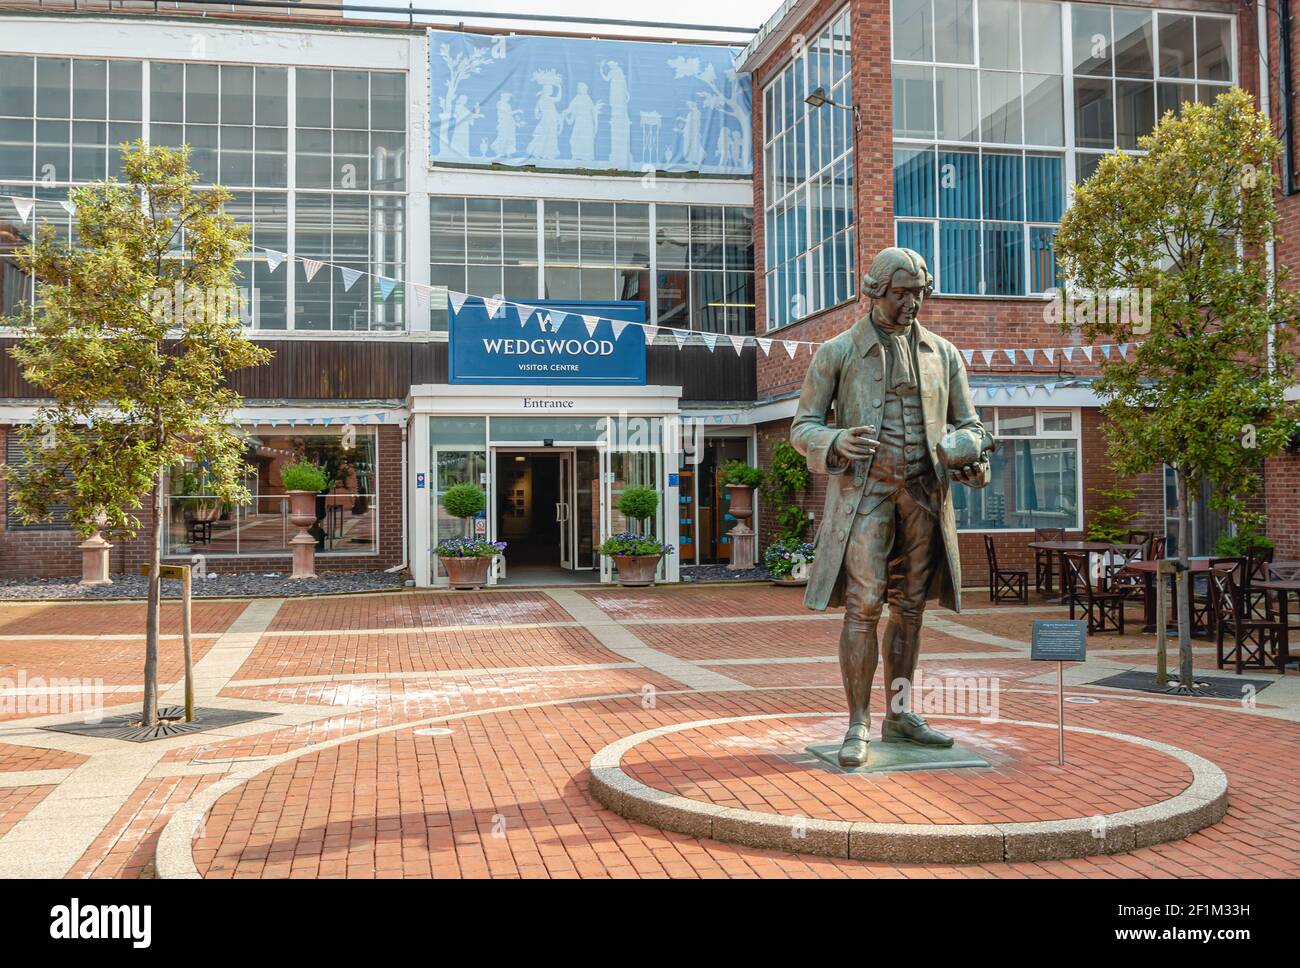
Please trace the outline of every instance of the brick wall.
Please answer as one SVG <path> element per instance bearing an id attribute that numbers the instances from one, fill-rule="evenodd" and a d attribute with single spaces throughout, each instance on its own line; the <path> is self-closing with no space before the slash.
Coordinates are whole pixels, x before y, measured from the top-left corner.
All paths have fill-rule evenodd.
<path id="1" fill-rule="evenodd" d="M 379 534 L 378 554 L 365 555 L 316 555 L 316 570 L 331 573 L 383 569 L 400 563 L 403 557 L 401 507 L 401 428 L 385 426 L 378 428 L 377 478 L 378 482 Z M 80 575 L 81 565 L 78 536 L 70 530 L 11 530 L 5 521 L 0 527 L 0 578 Z M 142 528 L 135 538 L 116 542 L 110 558 L 110 567 L 113 574 L 137 573 L 141 565 L 149 561 L 148 537 L 152 514 L 147 506 L 139 514 Z M 273 557 L 211 557 L 208 562 L 209 569 L 220 574 L 239 574 L 255 572 L 287 572 L 291 567 L 291 556 Z M 3 483 L 0 481 L 0 514 L 4 506 Z M 3 449 L 4 437 L 0 436 L 0 453 Z M 0 435 L 8 432 L 8 428 L 0 428 Z"/>

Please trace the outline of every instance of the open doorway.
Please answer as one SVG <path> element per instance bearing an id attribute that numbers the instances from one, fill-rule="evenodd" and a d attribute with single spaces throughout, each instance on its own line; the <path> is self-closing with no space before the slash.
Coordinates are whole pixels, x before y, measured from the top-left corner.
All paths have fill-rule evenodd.
<path id="1" fill-rule="evenodd" d="M 505 584 L 587 583 L 599 581 L 599 571 L 591 567 L 593 530 L 590 495 L 596 475 L 593 469 L 588 482 L 581 470 L 595 460 L 583 461 L 572 449 L 497 450 L 494 472 L 495 538 L 507 542 Z"/>

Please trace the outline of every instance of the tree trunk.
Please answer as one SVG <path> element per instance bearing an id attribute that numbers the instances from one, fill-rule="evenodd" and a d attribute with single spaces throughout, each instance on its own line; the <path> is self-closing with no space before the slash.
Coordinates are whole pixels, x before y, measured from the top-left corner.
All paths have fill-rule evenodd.
<path id="1" fill-rule="evenodd" d="M 160 472 L 153 493 L 153 519 L 151 523 L 150 556 L 150 569 L 148 591 L 145 668 L 144 675 L 143 724 L 154 725 L 157 720 L 157 664 L 161 598 L 160 575 L 163 513 L 163 476 Z"/>
<path id="2" fill-rule="evenodd" d="M 1190 512 L 1188 498 L 1188 484 L 1185 470 L 1181 465 L 1175 467 L 1179 521 L 1178 526 L 1179 570 L 1176 576 L 1176 598 L 1179 656 L 1179 685 L 1184 689 L 1191 690 L 1193 683 L 1193 657 L 1191 641 L 1190 599 L 1191 577 L 1189 569 Z"/>

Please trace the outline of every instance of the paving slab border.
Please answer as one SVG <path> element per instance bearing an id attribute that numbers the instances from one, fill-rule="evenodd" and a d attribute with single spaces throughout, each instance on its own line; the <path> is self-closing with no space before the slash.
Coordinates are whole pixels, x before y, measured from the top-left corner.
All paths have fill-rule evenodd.
<path id="1" fill-rule="evenodd" d="M 618 740 L 597 752 L 590 761 L 590 793 L 597 802 L 630 820 L 674 832 L 745 846 L 813 855 L 892 863 L 963 864 L 1067 859 L 1124 852 L 1185 837 L 1224 818 L 1229 801 L 1226 774 L 1211 761 L 1171 745 L 1131 735 L 1075 726 L 1066 731 L 1123 741 L 1164 753 L 1190 768 L 1193 781 L 1179 794 L 1156 804 L 1092 817 L 1024 823 L 982 824 L 907 824 L 820 820 L 732 808 L 675 795 L 641 783 L 622 770 L 621 757 L 642 742 L 690 729 L 760 720 L 835 717 L 842 713 L 830 712 L 774 713 L 691 721 L 647 730 Z M 1004 725 L 1057 729 L 1057 724 L 1007 720 Z M 934 716 L 938 719 L 977 721 L 977 716 Z"/>

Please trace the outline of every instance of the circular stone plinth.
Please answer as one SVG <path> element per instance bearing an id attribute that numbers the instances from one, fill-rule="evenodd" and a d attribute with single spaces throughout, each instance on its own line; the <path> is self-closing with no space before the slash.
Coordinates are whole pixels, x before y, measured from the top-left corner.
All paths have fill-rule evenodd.
<path id="1" fill-rule="evenodd" d="M 756 715 L 695 721 L 648 730 L 609 744 L 591 759 L 591 793 L 599 803 L 627 818 L 666 830 L 752 847 L 893 863 L 974 863 L 1060 859 L 1121 852 L 1184 837 L 1223 818 L 1227 808 L 1227 778 L 1211 761 L 1175 747 L 1135 736 L 1068 726 L 1066 767 L 1056 766 L 1057 724 L 1013 721 L 982 723 L 975 717 L 931 716 L 936 725 L 988 760 L 991 767 L 876 774 L 844 774 L 805 753 L 807 744 L 839 741 L 845 723 L 842 713 L 817 712 Z"/>

